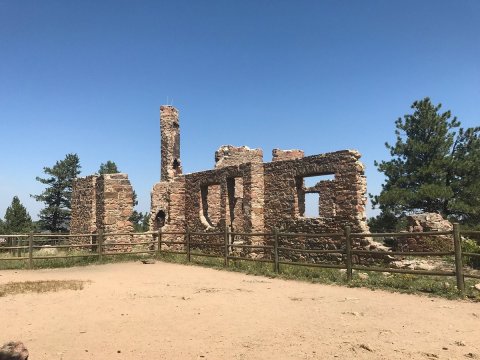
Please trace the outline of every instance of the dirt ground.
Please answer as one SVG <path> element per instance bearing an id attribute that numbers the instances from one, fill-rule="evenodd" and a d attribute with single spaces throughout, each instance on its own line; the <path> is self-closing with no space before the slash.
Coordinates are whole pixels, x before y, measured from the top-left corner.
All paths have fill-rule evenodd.
<path id="1" fill-rule="evenodd" d="M 336 286 L 329 286 L 261 277 L 199 267 L 165 263 L 147 264 L 136 262 L 61 269 L 0 271 L 0 283 L 31 280 L 91 280 L 82 291 L 67 290 L 56 293 L 12 295 L 0 298 L 0 344 L 12 340 L 21 340 L 27 345 L 32 360 L 75 359 L 395 359 L 480 359 L 480 304 Z"/>

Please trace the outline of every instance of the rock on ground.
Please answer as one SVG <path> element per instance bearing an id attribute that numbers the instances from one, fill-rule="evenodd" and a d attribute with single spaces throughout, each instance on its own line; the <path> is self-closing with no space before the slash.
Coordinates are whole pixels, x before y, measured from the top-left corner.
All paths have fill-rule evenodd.
<path id="1" fill-rule="evenodd" d="M 36 255 L 41 256 L 53 256 L 58 255 L 58 249 L 50 246 L 51 245 L 43 245 L 41 249 L 40 248 L 36 254 Z"/>
<path id="2" fill-rule="evenodd" d="M 22 342 L 16 342 L 12 341 L 3 345 L 0 349 L 0 360 L 27 360 L 29 356 L 28 351 Z"/>

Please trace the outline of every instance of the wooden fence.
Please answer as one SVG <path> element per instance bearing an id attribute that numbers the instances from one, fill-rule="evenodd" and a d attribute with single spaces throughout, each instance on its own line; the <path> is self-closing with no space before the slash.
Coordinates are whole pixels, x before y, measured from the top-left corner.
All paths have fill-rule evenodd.
<path id="1" fill-rule="evenodd" d="M 458 289 L 463 292 L 465 287 L 464 278 L 473 278 L 480 279 L 480 275 L 468 273 L 464 273 L 463 257 L 480 257 L 479 253 L 462 253 L 462 236 L 480 236 L 480 231 L 462 231 L 458 224 L 453 224 L 453 231 L 409 233 L 351 233 L 351 226 L 345 226 L 343 232 L 331 233 L 287 233 L 276 230 L 272 233 L 247 233 L 231 232 L 227 229 L 223 232 L 192 232 L 188 230 L 184 232 L 105 233 L 101 232 L 94 234 L 44 234 L 0 235 L 4 239 L 9 240 L 9 246 L 0 246 L 0 250 L 8 250 L 12 257 L 0 257 L 0 261 L 25 260 L 30 268 L 34 268 L 34 261 L 40 259 L 61 259 L 91 257 L 97 257 L 100 262 L 104 256 L 113 256 L 123 254 L 159 254 L 166 253 L 185 254 L 189 262 L 192 256 L 223 258 L 224 266 L 228 266 L 230 260 L 242 260 L 272 263 L 275 272 L 281 272 L 281 265 L 292 265 L 325 268 L 345 269 L 348 281 L 352 280 L 353 270 L 437 276 L 455 276 Z M 438 252 L 426 251 L 422 252 L 359 250 L 353 248 L 353 240 L 361 238 L 410 237 L 439 236 L 437 235 L 451 235 L 455 251 Z M 455 271 L 401 269 L 377 266 L 363 266 L 354 263 L 354 256 L 373 257 L 379 258 L 386 255 L 424 257 L 435 256 L 454 256 Z M 345 245 L 342 249 L 305 249 L 288 246 L 280 246 L 282 238 L 294 239 L 303 238 L 332 238 L 341 240 Z M 299 253 L 319 255 L 324 254 L 341 254 L 342 263 L 320 263 L 289 261 L 286 254 Z M 48 248 L 67 249 L 88 249 L 89 253 L 76 255 L 48 256 L 35 254 L 35 250 L 44 249 L 47 242 Z M 260 244 L 234 244 L 232 240 L 235 236 L 250 237 L 262 237 L 274 241 L 264 241 Z M 261 250 L 264 256 L 260 258 L 236 255 L 233 249 L 253 250 Z M 223 240 L 217 242 L 207 242 L 191 241 L 195 236 L 208 237 L 218 237 Z M 127 252 L 121 252 L 108 250 L 113 246 L 117 248 L 124 246 L 132 247 L 145 246 L 142 250 L 131 249 Z M 105 239 L 130 236 L 131 242 L 109 242 Z M 84 240 L 85 244 L 63 244 L 61 242 L 72 238 Z M 219 249 L 215 252 L 191 251 L 202 247 Z M 165 235 L 174 235 L 184 240 L 165 240 Z M 149 241 L 134 242 L 134 237 L 151 238 Z M 181 245 L 181 249 L 171 249 L 176 245 Z"/>

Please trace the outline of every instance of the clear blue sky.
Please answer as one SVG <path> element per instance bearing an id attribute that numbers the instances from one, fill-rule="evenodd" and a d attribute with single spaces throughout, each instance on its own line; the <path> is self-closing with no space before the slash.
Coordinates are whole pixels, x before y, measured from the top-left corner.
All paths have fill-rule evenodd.
<path id="1" fill-rule="evenodd" d="M 394 120 L 410 111 L 411 102 L 426 96 L 450 109 L 466 127 L 480 125 L 480 1 L 401 0 L 355 1 L 245 1 L 99 1 L 30 1 L 0 0 L 0 213 L 2 217 L 13 196 L 17 194 L 35 219 L 42 206 L 28 196 L 42 192 L 42 185 L 35 181 L 44 166 L 51 166 L 68 153 L 77 153 L 81 159 L 82 177 L 94 173 L 102 162 L 113 160 L 130 178 L 139 198 L 139 211 L 149 209 L 149 193 L 160 173 L 159 106 L 168 102 L 180 109 L 182 138 L 181 156 L 185 173 L 211 168 L 214 163 L 214 152 L 222 143 L 264 148 L 265 161 L 270 161 L 272 148 L 301 148 L 309 155 L 348 148 L 360 150 L 365 164 L 369 192 L 378 193 L 383 179 L 373 165 L 373 161 L 389 158 L 383 142 L 394 140 Z"/>

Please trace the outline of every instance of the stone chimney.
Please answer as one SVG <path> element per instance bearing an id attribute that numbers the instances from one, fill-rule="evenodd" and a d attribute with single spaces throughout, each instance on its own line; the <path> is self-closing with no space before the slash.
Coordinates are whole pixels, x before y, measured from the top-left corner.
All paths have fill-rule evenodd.
<path id="1" fill-rule="evenodd" d="M 160 107 L 161 148 L 161 181 L 172 181 L 174 177 L 182 174 L 182 170 L 180 158 L 180 132 L 178 110 L 172 106 L 168 105 L 164 105 Z"/>

